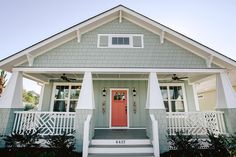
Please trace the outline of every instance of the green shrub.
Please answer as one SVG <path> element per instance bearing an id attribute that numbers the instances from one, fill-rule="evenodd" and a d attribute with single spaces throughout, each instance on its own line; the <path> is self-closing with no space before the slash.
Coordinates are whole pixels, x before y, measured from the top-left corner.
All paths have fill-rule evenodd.
<path id="1" fill-rule="evenodd" d="M 27 130 L 22 133 L 12 133 L 4 138 L 5 144 L 7 148 L 11 148 L 8 150 L 15 150 L 19 148 L 24 148 L 39 147 L 40 145 L 40 144 L 36 142 L 38 142 L 40 137 L 39 134 L 39 130 L 35 130 L 37 131 L 30 129 L 32 130 Z"/>
<path id="2" fill-rule="evenodd" d="M 178 131 L 180 132 L 176 132 L 176 135 L 168 135 L 168 142 L 170 142 L 171 147 L 175 148 L 176 149 L 175 153 L 176 151 L 177 156 L 187 157 L 188 156 L 194 156 L 199 157 L 201 155 L 199 150 L 201 145 L 200 146 L 199 140 L 197 136 L 193 137 L 193 135 L 184 135 L 183 131 Z"/>
<path id="3" fill-rule="evenodd" d="M 235 157 L 236 155 L 236 136 L 232 135 L 229 139 L 230 144 L 229 145 L 229 149 L 228 147 L 229 152 L 232 157 L 234 156 Z"/>
<path id="4" fill-rule="evenodd" d="M 224 135 L 217 135 L 212 132 L 211 133 L 208 129 L 207 132 L 207 137 L 208 135 L 207 143 L 209 144 L 209 148 L 207 148 L 211 151 L 209 151 L 211 156 L 214 157 L 229 157 L 230 155 L 228 149 L 230 145 L 229 138 Z"/>
<path id="5" fill-rule="evenodd" d="M 63 154 L 71 154 L 72 152 L 75 148 L 75 140 L 74 136 L 69 135 L 65 133 L 63 135 L 49 136 L 48 140 L 47 138 L 47 143 L 46 145 L 53 149 L 56 153 L 58 153 L 63 156 Z"/>

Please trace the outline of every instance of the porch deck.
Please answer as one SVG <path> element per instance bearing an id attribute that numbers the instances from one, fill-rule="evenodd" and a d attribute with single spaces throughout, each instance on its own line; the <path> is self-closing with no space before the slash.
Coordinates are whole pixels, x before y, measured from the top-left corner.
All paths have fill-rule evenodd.
<path id="1" fill-rule="evenodd" d="M 148 137 L 146 135 L 146 129 L 95 129 L 95 131 L 93 139 L 148 139 Z"/>

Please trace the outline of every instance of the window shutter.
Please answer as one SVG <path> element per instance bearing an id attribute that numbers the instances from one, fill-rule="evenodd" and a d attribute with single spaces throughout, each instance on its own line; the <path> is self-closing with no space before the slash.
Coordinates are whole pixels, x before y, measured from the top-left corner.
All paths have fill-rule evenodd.
<path id="1" fill-rule="evenodd" d="M 99 36 L 100 38 L 99 42 L 100 40 L 99 44 L 99 47 L 108 47 L 108 36 Z"/>
<path id="2" fill-rule="evenodd" d="M 133 36 L 133 47 L 142 47 L 142 37 L 140 36 Z"/>

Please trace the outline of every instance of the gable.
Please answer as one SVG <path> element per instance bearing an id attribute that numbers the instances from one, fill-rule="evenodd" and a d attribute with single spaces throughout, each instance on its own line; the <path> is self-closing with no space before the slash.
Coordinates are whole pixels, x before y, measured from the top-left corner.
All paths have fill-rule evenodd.
<path id="1" fill-rule="evenodd" d="M 143 28 L 132 23 L 127 20 L 123 19 L 121 23 L 117 19 L 108 23 L 82 35 L 80 43 L 78 43 L 76 39 L 74 39 L 55 48 L 39 56 L 34 59 L 33 67 L 82 67 L 122 67 L 145 68 L 207 68 L 206 61 L 202 58 L 183 48 L 167 40 L 162 43 L 160 41 L 160 37 L 157 35 Z M 143 34 L 143 48 L 97 48 L 98 38 L 98 34 Z M 25 63 L 19 66 L 29 66 Z M 213 68 L 217 67 L 216 65 L 212 65 Z"/>

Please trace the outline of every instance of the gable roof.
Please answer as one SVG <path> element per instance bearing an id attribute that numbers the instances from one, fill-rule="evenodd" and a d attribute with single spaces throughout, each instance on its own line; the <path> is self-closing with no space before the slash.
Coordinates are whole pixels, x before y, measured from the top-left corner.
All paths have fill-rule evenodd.
<path id="1" fill-rule="evenodd" d="M 133 23 L 138 25 L 160 36 L 164 36 L 164 39 L 168 40 L 182 47 L 203 58 L 207 61 L 211 62 L 223 68 L 231 69 L 235 69 L 236 65 L 236 61 L 198 42 L 186 36 L 147 17 L 141 14 L 122 5 L 117 6 L 97 15 L 86 20 L 71 27 L 41 41 L 12 55 L 0 61 L 0 67 L 7 71 L 11 71 L 13 67 L 19 65 L 24 62 L 30 57 L 36 57 L 62 44 L 75 38 L 79 39 L 81 35 L 103 25 L 113 20 L 118 18 L 122 21 L 122 18 L 126 19 Z"/>

